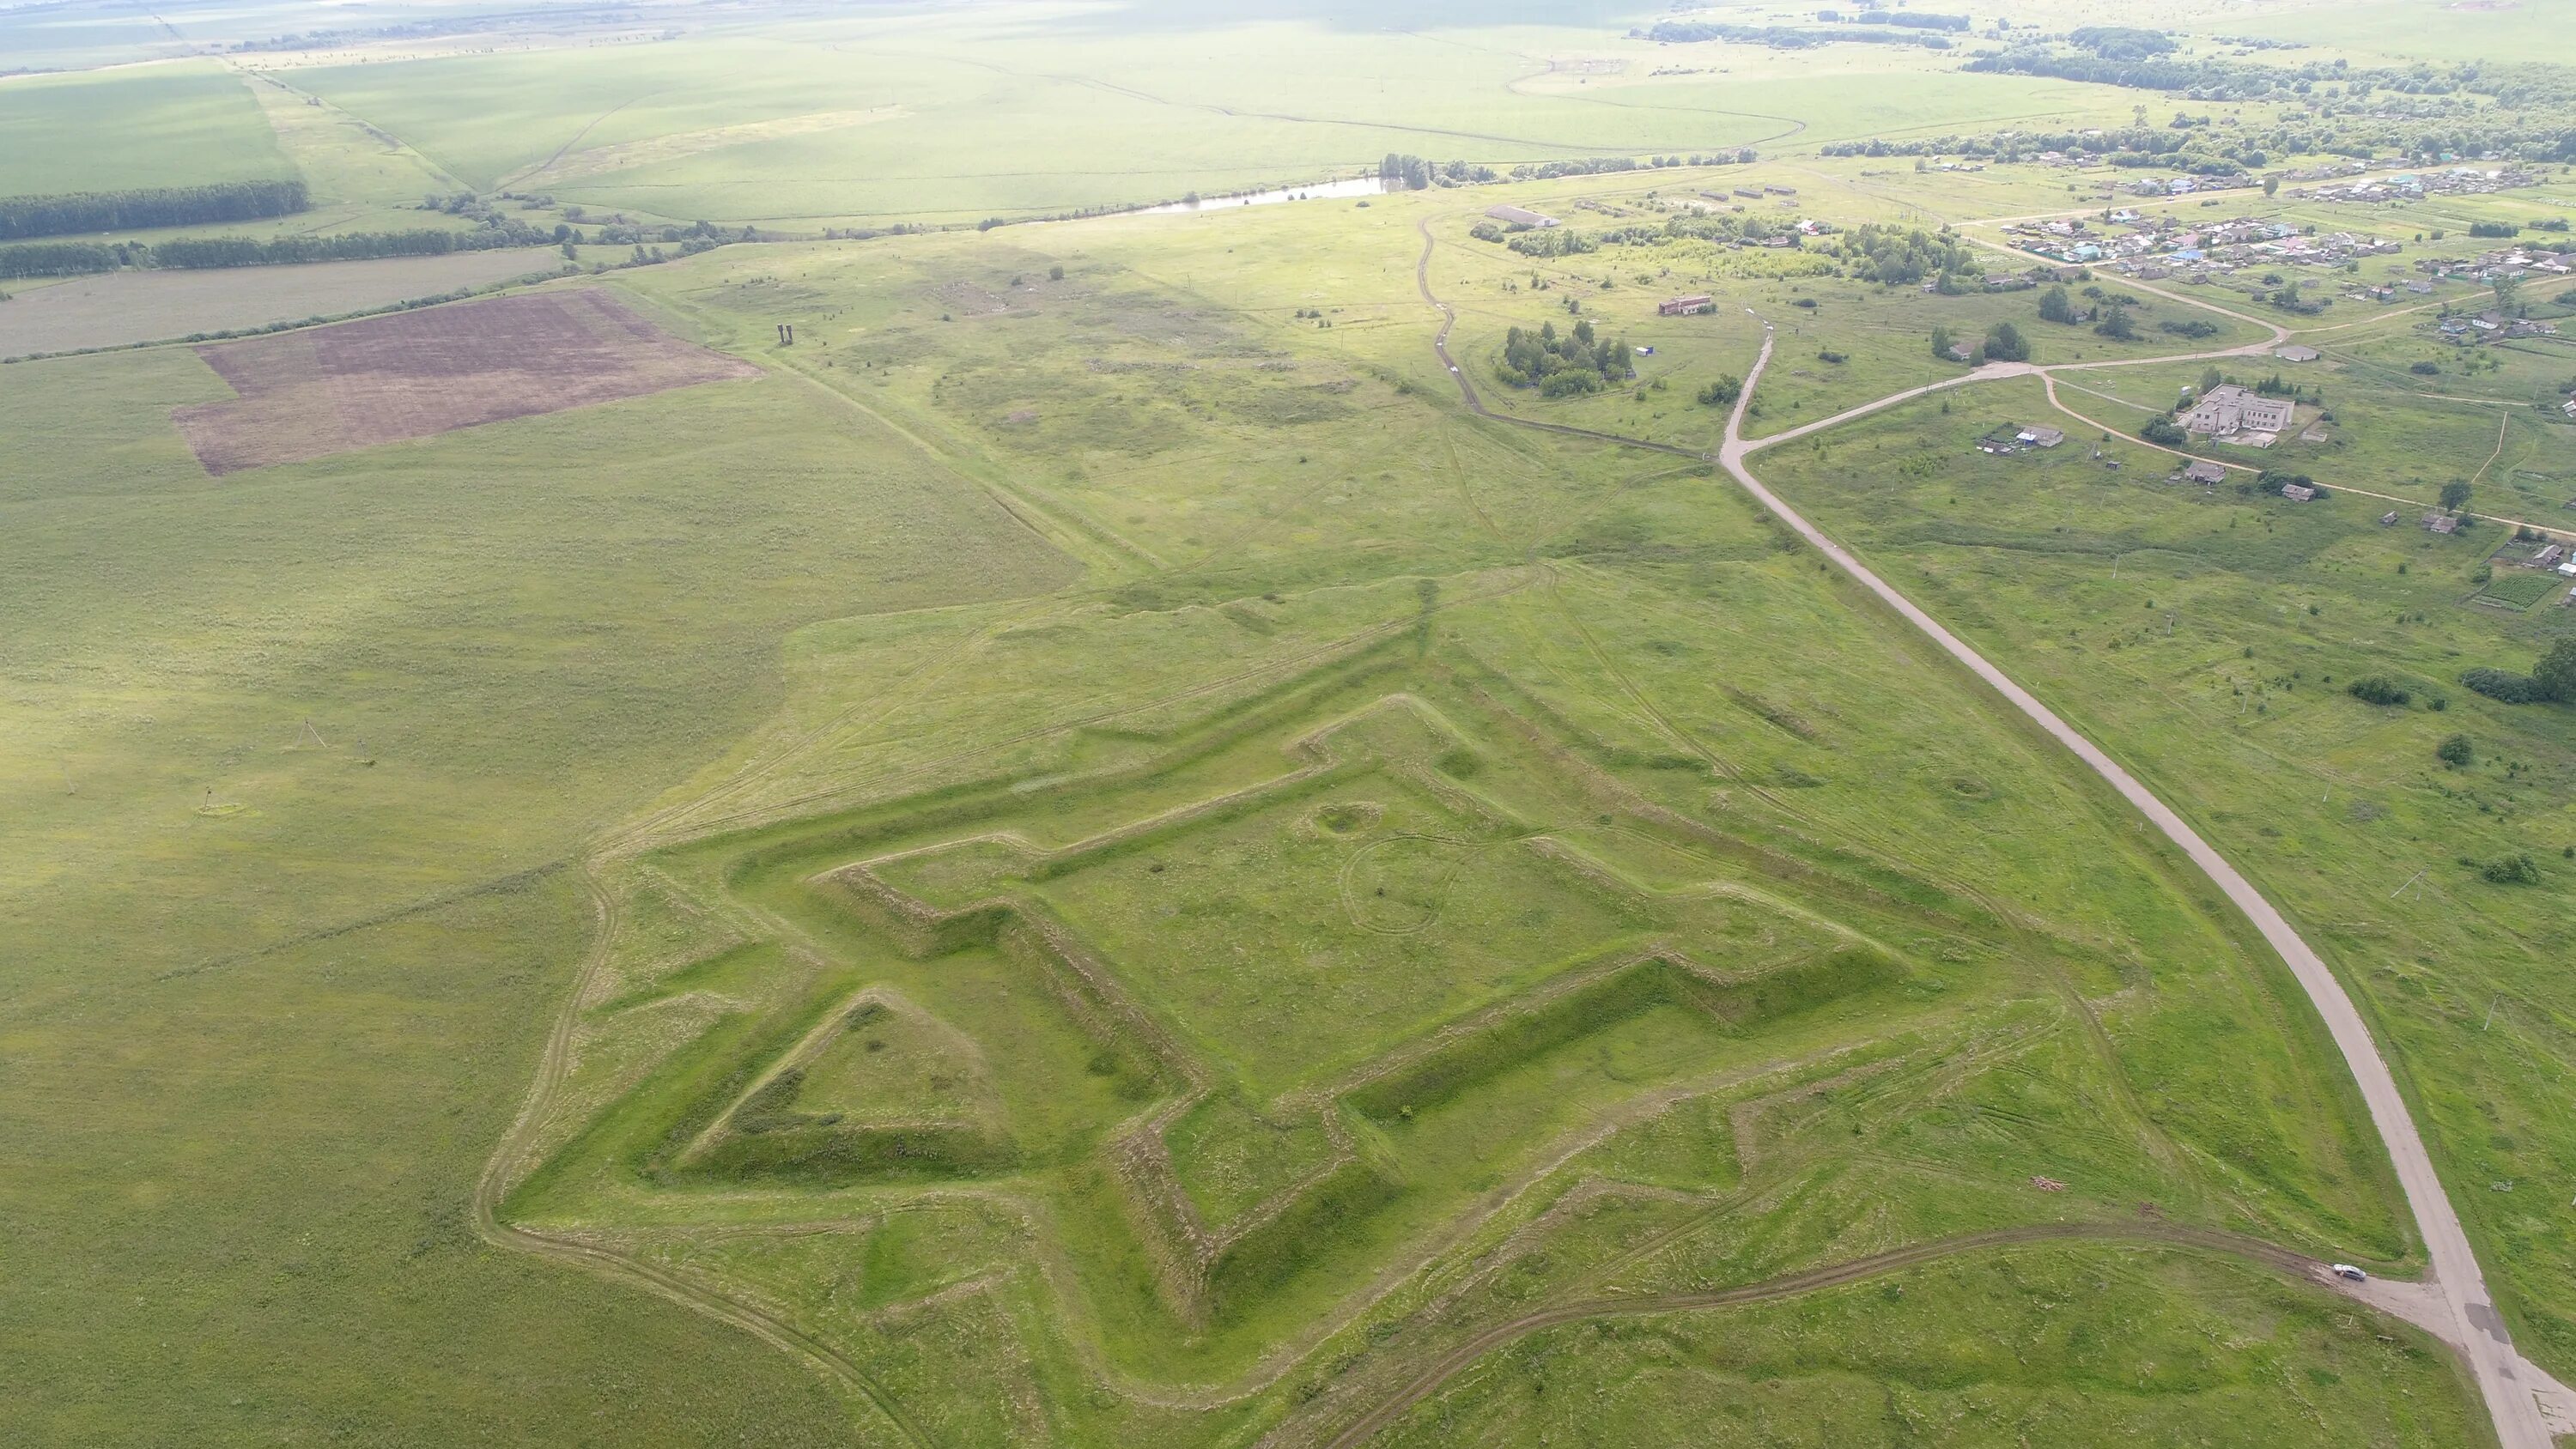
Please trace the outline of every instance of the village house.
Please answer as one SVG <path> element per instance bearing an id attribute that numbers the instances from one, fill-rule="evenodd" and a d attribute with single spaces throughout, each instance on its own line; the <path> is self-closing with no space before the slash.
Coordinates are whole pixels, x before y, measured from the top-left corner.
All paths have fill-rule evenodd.
<path id="1" fill-rule="evenodd" d="M 2446 513 L 2427 514 L 2423 520 L 2423 527 L 2436 534 L 2447 535 L 2454 533 L 2458 526 L 2458 519 Z"/>
<path id="2" fill-rule="evenodd" d="M 2021 429 L 2015 437 L 2018 442 L 2044 448 L 2053 448 L 2062 444 L 2065 438 L 2064 432 L 2058 429 L 2035 425 Z"/>
<path id="3" fill-rule="evenodd" d="M 2241 432 L 2277 433 L 2289 424 L 2295 408 L 2289 400 L 2263 397 L 2239 385 L 2227 384 L 2210 389 L 2181 421 L 2186 431 L 2220 437 L 2231 437 Z"/>
<path id="4" fill-rule="evenodd" d="M 2214 462 L 2194 460 L 2184 470 L 2182 476 L 2188 480 L 2206 485 L 2215 485 L 2225 480 L 2225 468 Z"/>

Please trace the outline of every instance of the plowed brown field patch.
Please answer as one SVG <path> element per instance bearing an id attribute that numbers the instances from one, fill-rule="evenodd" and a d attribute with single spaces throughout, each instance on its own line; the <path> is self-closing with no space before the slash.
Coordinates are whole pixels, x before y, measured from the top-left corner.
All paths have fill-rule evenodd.
<path id="1" fill-rule="evenodd" d="M 239 394 L 234 400 L 179 408 L 172 417 L 210 475 L 311 459 L 446 431 L 759 374 L 751 364 L 673 337 L 605 292 L 583 289 L 496 298 L 377 317 L 299 332 L 200 347 L 197 354 Z"/>

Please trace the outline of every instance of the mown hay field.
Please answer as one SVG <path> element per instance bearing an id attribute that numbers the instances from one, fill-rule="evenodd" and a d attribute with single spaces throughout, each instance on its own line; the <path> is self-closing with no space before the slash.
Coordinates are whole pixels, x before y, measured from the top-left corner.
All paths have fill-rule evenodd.
<path id="1" fill-rule="evenodd" d="M 0 311 L 0 356 L 15 357 L 174 339 L 358 311 L 551 271 L 562 262 L 552 251 L 525 248 L 453 253 L 441 256 L 205 270 L 129 271 L 66 279 L 16 293 Z"/>

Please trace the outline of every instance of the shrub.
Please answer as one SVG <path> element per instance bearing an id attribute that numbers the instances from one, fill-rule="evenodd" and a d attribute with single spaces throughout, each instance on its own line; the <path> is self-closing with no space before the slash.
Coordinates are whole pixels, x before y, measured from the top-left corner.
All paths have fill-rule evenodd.
<path id="1" fill-rule="evenodd" d="M 1741 396 L 1743 389 L 1742 381 L 1731 374 L 1722 376 L 1706 385 L 1696 396 L 1702 405 L 1731 405 Z"/>
<path id="2" fill-rule="evenodd" d="M 2171 447 L 2182 446 L 2187 440 L 2187 433 L 2171 416 L 2167 415 L 2150 419 L 2140 428 L 2139 435 L 2145 441 Z"/>
<path id="3" fill-rule="evenodd" d="M 2410 372 L 2416 375 L 2430 376 L 2439 374 L 2439 364 L 2430 360 L 2420 360 L 2410 365 Z"/>
<path id="4" fill-rule="evenodd" d="M 2547 698 L 2531 676 L 2498 669 L 2481 667 L 2468 670 L 2461 677 L 2461 683 L 2475 693 L 2510 704 L 2521 704 L 2541 701 Z"/>
<path id="5" fill-rule="evenodd" d="M 2386 676 L 2373 675 L 2354 680 L 2348 687 L 2348 693 L 2364 702 L 2376 705 L 2401 707 L 2411 703 L 2412 693 Z"/>
<path id="6" fill-rule="evenodd" d="M 2474 749 L 2469 737 L 2464 734 L 2455 733 L 2447 737 L 2436 747 L 2436 758 L 2452 768 L 2466 768 L 2474 762 Z"/>
<path id="7" fill-rule="evenodd" d="M 2480 875 L 2488 882 L 2498 884 L 2531 885 L 2540 883 L 2541 878 L 2535 860 L 2526 852 L 2489 861 L 2481 868 Z"/>

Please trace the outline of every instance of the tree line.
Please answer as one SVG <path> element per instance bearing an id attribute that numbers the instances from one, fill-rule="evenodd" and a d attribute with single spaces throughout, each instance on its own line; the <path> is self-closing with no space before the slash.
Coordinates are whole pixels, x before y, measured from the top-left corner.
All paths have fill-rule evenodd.
<path id="1" fill-rule="evenodd" d="M 234 181 L 197 186 L 86 193 L 0 197 L 0 241 L 76 234 L 256 220 L 304 212 L 310 204 L 304 181 Z"/>
<path id="2" fill-rule="evenodd" d="M 1491 168 L 1456 159 L 1444 164 L 1411 154 L 1388 153 L 1383 159 L 1378 173 L 1382 183 L 1390 190 L 1400 188 L 1416 190 L 1427 189 L 1435 185 L 1454 185 L 1489 182 L 1500 178 Z"/>
<path id="3" fill-rule="evenodd" d="M 549 232 L 511 222 L 467 231 L 428 229 L 312 236 L 181 238 L 150 245 L 139 243 L 35 243 L 0 247 L 0 278 L 83 275 L 127 268 L 208 269 L 408 256 L 425 256 L 575 241 L 571 228 L 559 226 Z"/>

